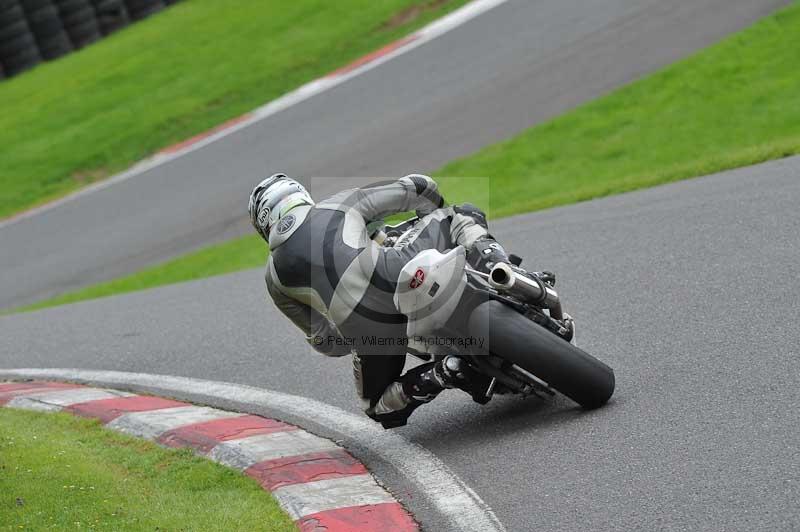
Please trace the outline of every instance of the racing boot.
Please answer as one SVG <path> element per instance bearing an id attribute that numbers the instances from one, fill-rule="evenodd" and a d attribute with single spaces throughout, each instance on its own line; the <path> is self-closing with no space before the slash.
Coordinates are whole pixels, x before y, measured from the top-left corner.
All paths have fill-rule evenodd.
<path id="1" fill-rule="evenodd" d="M 491 379 L 477 372 L 464 360 L 457 356 L 449 355 L 437 362 L 423 365 L 413 369 L 406 373 L 403 378 L 404 382 L 403 390 L 411 399 L 427 402 L 433 399 L 444 389 L 458 388 L 471 395 L 476 402 L 484 404 L 488 401 L 487 392 Z M 424 370 L 416 373 L 417 368 L 424 368 Z"/>
<path id="2" fill-rule="evenodd" d="M 411 399 L 425 402 L 429 402 L 445 389 L 456 387 L 459 379 L 458 370 L 460 358 L 449 356 L 437 362 L 432 362 L 415 367 L 404 374 L 400 379 L 405 393 Z"/>
<path id="3" fill-rule="evenodd" d="M 448 387 L 453 387 L 458 388 L 470 395 L 474 401 L 480 404 L 487 404 L 492 396 L 488 393 L 491 382 L 491 378 L 478 372 L 464 360 L 460 357 L 449 355 L 442 360 L 442 372 L 444 376 L 444 380 L 448 383 Z"/>
<path id="4" fill-rule="evenodd" d="M 378 401 L 366 410 L 367 415 L 373 419 L 380 422 L 385 429 L 390 429 L 406 425 L 408 419 L 416 408 L 435 399 L 441 391 L 452 386 L 450 382 L 451 376 L 443 371 L 443 361 L 425 363 L 409 370 L 396 381 L 389 386 Z"/>
<path id="5" fill-rule="evenodd" d="M 367 415 L 373 419 L 380 422 L 385 429 L 395 428 L 406 425 L 409 417 L 416 408 L 435 399 L 444 389 L 459 388 L 470 394 L 475 401 L 484 404 L 490 400 L 486 393 L 490 379 L 478 373 L 459 357 L 450 355 L 441 360 L 420 365 L 408 371 L 387 389 L 379 401 L 366 410 Z"/>

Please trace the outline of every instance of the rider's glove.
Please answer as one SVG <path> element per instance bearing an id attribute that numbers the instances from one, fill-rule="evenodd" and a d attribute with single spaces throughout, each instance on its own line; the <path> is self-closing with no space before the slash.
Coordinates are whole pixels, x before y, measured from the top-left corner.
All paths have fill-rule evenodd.
<path id="1" fill-rule="evenodd" d="M 510 263 L 509 259 L 504 249 L 494 238 L 489 235 L 485 235 L 474 242 L 467 253 L 467 261 L 476 270 L 488 272 L 499 262 Z"/>

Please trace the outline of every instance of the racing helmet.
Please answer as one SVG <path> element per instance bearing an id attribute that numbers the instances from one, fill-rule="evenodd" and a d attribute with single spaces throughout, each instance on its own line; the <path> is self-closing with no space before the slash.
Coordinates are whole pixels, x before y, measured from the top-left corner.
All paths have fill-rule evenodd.
<path id="1" fill-rule="evenodd" d="M 300 183 L 284 174 L 278 173 L 266 178 L 256 185 L 250 196 L 248 207 L 251 223 L 264 240 L 268 242 L 270 230 L 292 209 L 301 205 L 314 205 L 313 199 L 304 187 Z"/>

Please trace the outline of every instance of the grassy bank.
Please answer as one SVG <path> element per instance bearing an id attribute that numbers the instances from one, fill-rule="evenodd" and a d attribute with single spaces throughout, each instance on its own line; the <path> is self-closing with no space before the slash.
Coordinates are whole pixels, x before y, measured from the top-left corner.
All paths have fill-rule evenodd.
<path id="1" fill-rule="evenodd" d="M 292 531 L 297 529 L 271 496 L 254 481 L 235 471 L 194 456 L 187 450 L 167 450 L 145 441 L 124 436 L 102 428 L 97 422 L 76 418 L 68 414 L 37 413 L 0 408 L 0 530 L 74 530 L 78 529 L 130 531 L 151 530 L 237 530 Z"/>
<path id="2" fill-rule="evenodd" d="M 191 253 L 161 264 L 146 268 L 136 273 L 58 296 L 17 310 L 27 311 L 145 289 L 153 287 L 233 272 L 265 264 L 268 250 L 262 239 L 258 235 L 253 235 L 235 239 Z"/>
<path id="3" fill-rule="evenodd" d="M 531 128 L 514 138 L 453 162 L 436 172 L 447 198 L 452 202 L 468 200 L 487 208 L 493 218 L 560 205 L 729 169 L 800 152 L 800 12 L 800 4 L 795 4 L 743 31 L 683 61 L 544 124 Z M 255 236 L 232 243 L 243 254 L 239 256 L 224 247 L 210 247 L 203 253 L 217 257 L 226 270 L 263 265 L 263 246 Z M 158 267 L 159 279 L 181 280 L 179 273 L 167 265 Z M 60 302 L 93 297 L 95 287 L 63 297 Z M 223 269 L 199 268 L 207 274 L 223 273 Z M 192 272 L 190 256 L 181 269 Z M 458 176 L 489 176 L 490 180 L 464 178 Z M 103 294 L 110 294 L 113 283 L 106 283 Z M 164 283 L 138 283 L 141 288 Z M 57 304 L 55 299 L 38 306 Z"/>
<path id="4" fill-rule="evenodd" d="M 0 161 L 0 218 L 71 191 L 123 169 L 159 149 L 182 140 L 250 110 L 363 55 L 462 4 L 467 0 L 304 0 L 300 3 L 283 0 L 241 0 L 234 6 L 214 0 L 193 0 L 175 5 L 100 42 L 0 84 Z"/>
<path id="5" fill-rule="evenodd" d="M 800 4 L 795 4 L 716 45 L 659 72 L 510 139 L 453 162 L 436 173 L 442 176 L 491 176 L 491 187 L 483 199 L 494 217 L 526 212 L 674 181 L 800 153 Z M 454 200 L 476 199 L 470 186 L 459 186 L 459 179 L 447 178 L 443 184 Z"/>

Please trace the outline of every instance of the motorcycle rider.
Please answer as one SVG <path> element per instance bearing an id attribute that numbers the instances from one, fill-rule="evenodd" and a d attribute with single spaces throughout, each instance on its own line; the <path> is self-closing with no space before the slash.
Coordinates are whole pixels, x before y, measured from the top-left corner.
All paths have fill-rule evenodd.
<path id="1" fill-rule="evenodd" d="M 405 425 L 412 411 L 433 399 L 446 388 L 467 388 L 473 375 L 466 362 L 452 355 L 441 360 L 420 365 L 402 374 L 406 355 L 406 347 L 373 340 L 383 338 L 394 339 L 405 336 L 407 319 L 395 308 L 393 298 L 399 274 L 403 267 L 419 253 L 425 249 L 449 250 L 457 246 L 465 246 L 469 265 L 487 272 L 496 262 L 508 262 L 507 254 L 489 233 L 485 214 L 471 204 L 447 206 L 439 193 L 436 182 L 426 175 L 411 174 L 394 181 L 341 192 L 317 204 L 300 183 L 284 174 L 275 174 L 257 184 L 250 195 L 249 210 L 252 225 L 270 247 L 266 276 L 267 289 L 277 307 L 302 331 L 313 348 L 324 355 L 337 357 L 352 353 L 355 382 L 367 415 L 387 428 Z M 372 240 L 367 226 L 371 221 L 414 210 L 420 218 L 419 223 L 392 247 L 385 247 Z"/>

